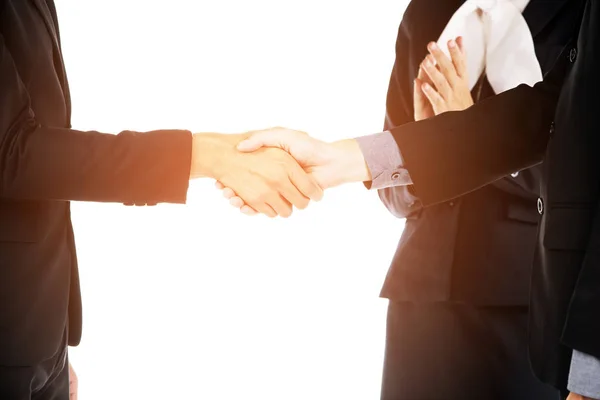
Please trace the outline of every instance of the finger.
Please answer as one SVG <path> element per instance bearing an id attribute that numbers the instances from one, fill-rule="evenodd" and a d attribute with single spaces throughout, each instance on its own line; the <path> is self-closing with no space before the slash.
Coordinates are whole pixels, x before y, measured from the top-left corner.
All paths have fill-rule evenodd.
<path id="1" fill-rule="evenodd" d="M 427 75 L 435 87 L 438 93 L 445 99 L 450 99 L 452 94 L 452 88 L 446 78 L 438 68 L 434 65 L 433 60 L 431 56 L 427 56 L 423 62 L 422 67 L 424 71 Z"/>
<path id="2" fill-rule="evenodd" d="M 467 69 L 465 57 L 463 53 L 455 40 L 451 40 L 448 42 L 448 46 L 452 62 L 454 66 L 456 73 L 459 78 L 465 79 L 467 76 Z"/>
<path id="3" fill-rule="evenodd" d="M 242 141 L 238 144 L 237 149 L 242 152 L 252 152 L 257 150 L 262 147 L 271 147 L 284 148 L 285 144 L 283 141 L 285 132 L 290 132 L 289 130 L 282 128 L 272 128 L 274 129 L 265 130 L 252 133 L 250 137 Z"/>
<path id="4" fill-rule="evenodd" d="M 242 213 L 248 216 L 254 216 L 258 214 L 258 212 L 247 205 L 244 205 L 240 210 Z"/>
<path id="5" fill-rule="evenodd" d="M 421 82 L 422 83 L 429 83 L 430 85 L 434 86 L 434 84 L 431 80 L 428 75 L 424 70 L 423 68 L 419 68 L 418 76 L 417 77 Z"/>
<path id="6" fill-rule="evenodd" d="M 423 89 L 422 87 L 424 82 L 421 79 L 417 78 L 414 81 L 414 85 L 413 96 L 416 102 L 420 102 L 424 100 L 426 100 L 425 94 L 423 93 Z"/>
<path id="7" fill-rule="evenodd" d="M 446 108 L 446 102 L 442 97 L 432 86 L 425 82 L 422 87 L 424 93 L 427 98 L 431 104 L 434 111 L 436 115 L 438 115 L 443 112 L 447 111 Z"/>
<path id="8" fill-rule="evenodd" d="M 225 187 L 222 192 L 223 196 L 227 199 L 231 199 L 236 196 L 236 193 L 230 188 Z"/>
<path id="9" fill-rule="evenodd" d="M 416 78 L 414 82 L 413 92 L 414 120 L 419 121 L 431 117 L 433 113 L 433 109 L 428 99 L 425 95 L 422 88 L 423 83 L 420 79 Z"/>
<path id="10" fill-rule="evenodd" d="M 423 108 L 429 106 L 430 103 L 423 90 L 424 83 L 421 79 L 417 78 L 414 81 L 414 91 L 413 95 L 416 111 L 421 111 L 416 108 Z"/>
<path id="11" fill-rule="evenodd" d="M 76 374 L 72 367 L 69 364 L 69 396 L 70 400 L 77 400 L 78 396 L 78 379 Z"/>
<path id="12" fill-rule="evenodd" d="M 257 150 L 261 148 L 262 147 L 266 146 L 263 142 L 259 137 L 258 137 L 253 136 L 248 139 L 244 140 L 238 144 L 237 149 L 238 151 L 245 152 L 252 152 Z"/>
<path id="13" fill-rule="evenodd" d="M 303 197 L 296 200 L 298 201 L 294 201 L 286 195 L 284 196 L 295 205 L 299 209 L 304 209 L 308 204 L 307 200 L 319 201 L 323 198 L 324 192 L 322 188 L 317 181 L 311 174 L 307 174 L 298 164 L 292 164 L 288 172 L 288 176 L 291 184 L 294 189 L 295 195 L 298 191 Z"/>
<path id="14" fill-rule="evenodd" d="M 417 74 L 417 78 L 423 83 L 427 82 L 428 83 L 431 85 L 433 85 L 433 83 L 425 71 L 425 69 L 421 68 L 419 68 L 419 73 Z M 423 62 L 421 63 L 421 67 L 425 61 L 425 59 L 423 59 Z"/>
<path id="15" fill-rule="evenodd" d="M 216 189 L 221 190 L 222 190 L 226 187 L 219 181 L 215 181 L 215 185 Z"/>
<path id="16" fill-rule="evenodd" d="M 269 205 L 273 197 L 279 197 L 278 193 L 273 191 L 265 184 L 261 186 L 257 186 L 256 192 L 252 195 L 248 196 L 243 195 L 239 196 L 245 201 L 246 205 L 250 207 L 260 213 L 272 218 L 276 217 L 278 215 L 276 211 Z"/>
<path id="17" fill-rule="evenodd" d="M 457 75 L 453 64 L 449 57 L 445 54 L 437 44 L 432 42 L 428 45 L 428 49 L 435 60 L 437 67 L 441 72 L 444 76 L 451 87 L 455 87 L 458 82 L 459 84 L 459 79 Z"/>
<path id="18" fill-rule="evenodd" d="M 287 184 L 279 186 L 279 191 L 282 198 L 286 200 L 286 202 L 292 205 L 298 209 L 304 209 L 308 206 L 310 202 L 310 198 L 304 196 L 294 184 L 290 180 Z"/>
<path id="19" fill-rule="evenodd" d="M 417 77 L 414 81 L 413 91 L 413 95 L 414 103 L 417 104 L 421 104 L 425 98 L 424 94 L 422 91 L 422 86 L 421 88 L 422 83 Z"/>
<path id="20" fill-rule="evenodd" d="M 259 203 L 253 204 L 251 203 L 247 205 L 258 212 L 258 213 L 263 214 L 270 218 L 274 218 L 278 215 L 276 211 L 268 204 L 264 203 Z"/>
<path id="21" fill-rule="evenodd" d="M 461 52 L 463 52 L 465 55 L 466 57 L 466 50 L 464 46 L 464 41 L 462 36 L 458 36 L 456 39 L 456 42 Z"/>
<path id="22" fill-rule="evenodd" d="M 236 196 L 229 199 L 229 201 L 230 205 L 236 208 L 241 209 L 245 204 L 245 202 L 239 197 Z"/>
<path id="23" fill-rule="evenodd" d="M 276 214 L 284 218 L 287 218 L 291 216 L 293 211 L 293 205 L 288 201 L 281 195 L 277 193 L 272 193 L 267 200 L 267 204 L 274 210 Z"/>

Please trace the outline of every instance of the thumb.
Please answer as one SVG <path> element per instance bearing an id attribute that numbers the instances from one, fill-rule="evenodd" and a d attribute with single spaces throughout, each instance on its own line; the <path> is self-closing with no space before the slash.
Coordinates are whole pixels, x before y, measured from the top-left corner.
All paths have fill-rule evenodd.
<path id="1" fill-rule="evenodd" d="M 263 147 L 282 147 L 280 139 L 277 135 L 270 134 L 273 132 L 261 132 L 259 133 L 255 133 L 248 138 L 240 142 L 237 146 L 237 150 L 244 152 L 252 152 L 257 150 Z"/>
<path id="2" fill-rule="evenodd" d="M 250 138 L 242 141 L 237 145 L 237 150 L 241 151 L 242 152 L 252 152 L 257 150 L 262 147 L 263 147 L 263 142 L 253 137 Z"/>

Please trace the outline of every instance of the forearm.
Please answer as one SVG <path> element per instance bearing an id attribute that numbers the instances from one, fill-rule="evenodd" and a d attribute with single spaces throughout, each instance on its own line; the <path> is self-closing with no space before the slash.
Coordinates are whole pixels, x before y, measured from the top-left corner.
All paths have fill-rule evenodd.
<path id="1" fill-rule="evenodd" d="M 48 200 L 66 200 L 109 201 L 139 204 L 151 204 L 161 202 L 185 203 L 190 173 L 192 146 L 192 135 L 186 131 L 159 131 L 143 134 L 132 132 L 124 132 L 118 135 L 103 134 L 98 132 L 84 132 L 45 125 L 46 119 L 35 115 L 27 85 L 22 79 L 1 34 L 0 37 L 0 198 Z"/>
<path id="2" fill-rule="evenodd" d="M 333 186 L 344 183 L 359 182 L 364 182 L 367 187 L 375 189 L 396 186 L 402 186 L 411 184 L 410 174 L 404 169 L 401 155 L 390 133 L 386 131 L 381 133 L 350 139 L 341 140 L 331 144 L 329 156 L 335 169 L 334 173 L 337 177 L 336 182 Z"/>
<path id="3" fill-rule="evenodd" d="M 143 133 L 125 131 L 116 135 L 39 126 L 32 116 L 13 126 L 3 137 L 0 147 L 0 197 L 17 199 L 70 200 L 129 203 L 134 204 L 155 204 L 160 202 L 185 203 L 189 181 L 192 149 L 192 134 L 186 131 L 158 131 Z"/>
<path id="4" fill-rule="evenodd" d="M 541 88 L 533 88 L 523 85 L 517 88 L 486 100 L 464 111 L 445 113 L 430 119 L 401 126 L 392 131 L 403 156 L 417 193 L 425 206 L 456 198 L 493 182 L 513 172 L 539 164 L 544 156 L 556 104 L 556 96 L 547 95 Z"/>

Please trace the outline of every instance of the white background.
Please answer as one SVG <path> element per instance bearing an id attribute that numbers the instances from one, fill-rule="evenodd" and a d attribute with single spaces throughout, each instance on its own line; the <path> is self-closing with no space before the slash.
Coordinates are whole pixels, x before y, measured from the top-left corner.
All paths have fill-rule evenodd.
<path id="1" fill-rule="evenodd" d="M 384 342 L 386 301 L 377 297 L 404 223 L 390 215 L 375 194 L 358 185 L 328 191 L 323 201 L 304 211 L 298 211 L 289 219 L 247 218 L 230 207 L 208 180 L 191 185 L 188 205 L 136 208 L 120 205 L 74 204 L 73 211 L 80 263 L 84 308 L 84 333 L 82 346 L 71 350 L 71 358 L 80 378 L 81 400 L 159 399 L 366 400 L 379 398 Z M 64 55 L 72 91 L 74 128 L 115 133 L 125 129 L 140 130 L 171 128 L 233 133 L 279 125 L 305 130 L 315 137 L 332 140 L 379 132 L 383 124 L 387 85 L 394 57 L 394 43 L 406 1 L 276 0 L 161 0 L 56 0 L 61 27 Z"/>

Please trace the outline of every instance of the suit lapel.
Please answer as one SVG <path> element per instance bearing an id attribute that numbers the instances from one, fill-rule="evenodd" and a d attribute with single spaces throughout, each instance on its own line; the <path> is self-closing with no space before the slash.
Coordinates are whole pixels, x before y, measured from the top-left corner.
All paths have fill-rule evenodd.
<path id="1" fill-rule="evenodd" d="M 59 48 L 57 34 L 54 23 L 51 16 L 46 4 L 45 4 L 44 0 L 30 0 L 34 5 L 36 9 L 44 21 L 47 28 L 51 37 L 53 45 L 58 52 Z"/>
<path id="2" fill-rule="evenodd" d="M 523 15 L 528 24 L 533 37 L 537 36 L 553 19 L 568 2 L 570 0 L 531 0 L 525 9 Z"/>
<path id="3" fill-rule="evenodd" d="M 59 35 L 57 31 L 57 25 L 55 24 L 55 20 L 51 12 L 55 12 L 53 1 L 51 4 L 52 9 L 51 10 L 45 0 L 28 0 L 33 3 L 36 9 L 42 18 L 49 33 L 53 46 L 54 62 L 56 71 L 58 74 L 63 86 L 63 92 L 67 108 L 67 122 L 70 128 L 70 97 L 65 68 L 59 41 Z"/>

